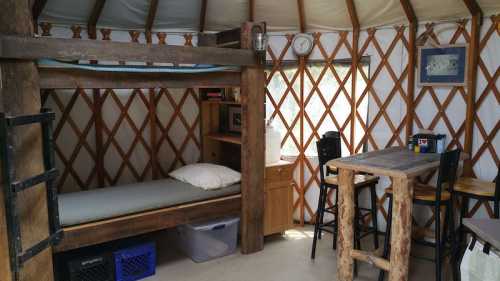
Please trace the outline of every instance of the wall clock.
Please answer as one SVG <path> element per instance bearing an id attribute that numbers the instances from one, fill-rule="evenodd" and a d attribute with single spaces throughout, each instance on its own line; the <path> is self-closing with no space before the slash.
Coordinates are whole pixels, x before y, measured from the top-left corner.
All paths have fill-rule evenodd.
<path id="1" fill-rule="evenodd" d="M 301 34 L 296 34 L 292 42 L 292 48 L 294 53 L 298 56 L 304 56 L 309 55 L 313 48 L 314 43 L 313 45 L 314 40 L 312 35 L 303 33 L 299 33 Z"/>

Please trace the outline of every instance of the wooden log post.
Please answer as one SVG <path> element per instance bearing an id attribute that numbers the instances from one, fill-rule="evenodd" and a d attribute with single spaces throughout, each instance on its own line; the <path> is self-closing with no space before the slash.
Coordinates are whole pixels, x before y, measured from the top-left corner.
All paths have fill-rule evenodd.
<path id="1" fill-rule="evenodd" d="M 12 116 L 39 113 L 41 105 L 38 71 L 33 61 L 25 60 L 0 60 L 0 111 Z M 27 249 L 48 236 L 48 220 L 45 186 L 41 184 L 18 194 L 18 213 L 21 224 L 22 248 Z M 39 125 L 32 125 L 19 128 L 15 130 L 14 142 L 16 161 L 17 178 L 21 179 L 41 173 L 44 169 L 43 163 L 41 130 Z M 33 25 L 31 14 L 30 1 L 8 0 L 1 0 L 0 5 L 0 33 L 23 36 L 33 36 Z M 52 249 L 47 249 L 27 262 L 19 274 L 19 280 L 26 281 L 53 281 Z M 12 273 L 10 267 L 5 220 L 5 209 L 3 192 L 0 192 L 0 280 L 12 281 Z M 7 187 L 1 186 L 2 190 Z"/>
<path id="2" fill-rule="evenodd" d="M 264 121 L 265 117 L 264 108 L 264 92 L 265 82 L 263 65 L 259 64 L 258 65 L 249 67 L 243 67 L 241 75 L 242 119 L 241 172 L 242 170 L 242 183 L 241 188 L 242 198 L 241 229 L 242 253 L 247 254 L 259 251 L 263 249 L 264 192 L 265 150 L 264 129 Z M 242 48 L 247 49 L 252 49 L 252 31 L 253 23 L 247 22 L 242 25 L 241 44 Z M 263 25 L 259 25 L 265 30 Z"/>
<path id="3" fill-rule="evenodd" d="M 411 243 L 412 208 L 413 188 L 413 179 L 403 178 L 393 178 L 393 215 L 393 219 L 391 231 L 391 243 L 390 264 L 389 281 L 405 281 L 408 277 Z"/>
<path id="4" fill-rule="evenodd" d="M 354 247 L 354 215 L 355 211 L 354 204 L 354 194 L 355 190 L 354 183 L 354 172 L 351 170 L 341 168 L 339 172 L 339 229 L 337 245 L 338 253 L 338 267 L 338 280 L 343 281 L 353 281 L 353 260 L 352 255 Z"/>

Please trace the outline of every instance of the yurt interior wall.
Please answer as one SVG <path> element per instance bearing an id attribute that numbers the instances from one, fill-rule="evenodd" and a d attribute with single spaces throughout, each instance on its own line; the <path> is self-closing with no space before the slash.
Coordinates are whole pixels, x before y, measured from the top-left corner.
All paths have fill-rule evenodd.
<path id="1" fill-rule="evenodd" d="M 416 83 L 411 98 L 408 86 L 409 27 L 399 1 L 371 1 L 356 8 L 361 27 L 358 44 L 354 46 L 348 10 L 343 2 L 337 6 L 317 0 L 305 3 L 305 31 L 313 33 L 315 45 L 311 54 L 301 62 L 292 52 L 291 45 L 293 34 L 301 30 L 295 1 L 275 1 L 268 3 L 255 2 L 255 21 L 265 20 L 270 31 L 267 61 L 266 118 L 273 118 L 282 135 L 282 155 L 295 163 L 294 219 L 301 223 L 309 222 L 314 215 L 318 196 L 319 173 L 317 164 L 315 142 L 324 132 L 332 129 L 342 131 L 343 155 L 398 145 L 405 145 L 409 136 L 421 129 L 427 129 L 447 135 L 448 147 L 464 149 L 467 87 L 419 87 Z M 103 96 L 104 141 L 107 148 L 104 153 L 105 186 L 152 179 L 148 117 L 148 96 L 153 90 L 156 98 L 159 154 L 157 176 L 164 177 L 175 167 L 200 160 L 198 94 L 195 89 L 147 89 L 125 90 L 101 89 Z M 62 193 L 98 187 L 97 172 L 91 164 L 95 150 L 92 104 L 92 90 L 67 91 L 64 95 L 56 95 L 49 89 L 43 89 L 44 105 L 59 111 L 56 131 L 57 159 L 63 175 L 58 184 Z M 475 113 L 471 156 L 474 175 L 489 181 L 496 176 L 498 133 L 498 57 L 494 53 L 500 46 L 497 25 L 500 18 L 492 12 L 498 5 L 493 1 L 479 1 L 486 7 L 480 34 L 480 55 L 475 98 Z M 120 6 L 112 0 L 104 9 L 98 23 L 97 40 L 106 40 L 144 43 L 197 46 L 197 33 L 189 31 L 198 28 L 196 8 L 188 9 L 161 1 L 153 32 L 149 40 L 141 27 L 145 13 L 127 9 L 127 18 L 110 13 Z M 449 1 L 442 2 L 444 9 L 433 9 L 428 1 L 415 1 L 414 8 L 419 20 L 417 46 L 430 46 L 437 44 L 470 44 L 471 19 L 466 7 Z M 40 17 L 38 33 L 42 36 L 89 39 L 84 19 L 92 5 L 79 3 L 82 7 L 69 9 L 63 1 L 49 1 Z M 218 30 L 235 26 L 248 14 L 245 4 L 227 1 L 209 1 L 205 26 L 206 30 Z M 351 70 L 353 46 L 361 57 L 357 70 L 354 91 Z M 472 211 L 481 217 L 492 215 L 491 205 L 477 203 Z M 390 184 L 386 178 L 379 186 L 380 217 L 386 216 L 383 189 Z M 223 5 L 235 13 L 222 14 L 216 5 Z M 410 110 L 412 122 L 408 124 L 408 98 L 413 100 Z M 128 0 L 137 10 L 146 4 Z M 351 107 L 353 92 L 356 108 Z M 182 16 L 171 19 L 171 13 Z M 131 64 L 135 62 L 107 62 Z M 378 219 L 383 227 L 385 220 Z"/>

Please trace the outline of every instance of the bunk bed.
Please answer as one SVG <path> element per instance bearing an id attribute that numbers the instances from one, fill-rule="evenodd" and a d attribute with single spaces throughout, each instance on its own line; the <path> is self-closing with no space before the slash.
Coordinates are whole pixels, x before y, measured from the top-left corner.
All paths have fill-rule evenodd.
<path id="1" fill-rule="evenodd" d="M 261 250 L 263 246 L 263 197 L 264 165 L 250 165 L 254 163 L 264 163 L 263 125 L 264 115 L 262 103 L 264 96 L 264 77 L 261 55 L 251 50 L 252 30 L 255 26 L 265 30 L 264 24 L 245 23 L 240 30 L 200 36 L 199 48 L 145 45 L 131 43 L 101 42 L 85 40 L 37 38 L 24 38 L 9 36 L 0 36 L 0 57 L 37 60 L 41 88 L 54 89 L 95 88 L 121 88 L 192 87 L 222 87 L 241 86 L 242 97 L 243 123 L 241 146 L 241 183 L 215 191 L 206 191 L 172 179 L 167 179 L 60 195 L 59 216 L 64 236 L 58 245 L 54 247 L 54 252 L 60 252 L 168 228 L 183 224 L 231 215 L 241 215 L 241 229 L 242 253 L 250 253 Z M 74 63 L 81 60 L 132 61 L 180 64 L 192 64 L 184 67 L 156 66 L 103 66 Z M 239 49 L 223 49 L 219 47 L 242 47 Z"/>

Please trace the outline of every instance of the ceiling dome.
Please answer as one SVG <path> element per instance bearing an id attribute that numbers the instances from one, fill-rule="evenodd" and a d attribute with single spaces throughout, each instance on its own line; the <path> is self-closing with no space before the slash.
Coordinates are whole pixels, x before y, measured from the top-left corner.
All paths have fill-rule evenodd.
<path id="1" fill-rule="evenodd" d="M 242 22 L 249 20 L 250 8 L 250 2 L 254 3 L 253 13 L 255 21 L 265 21 L 270 31 L 287 32 L 294 32 L 299 30 L 299 11 L 296 0 L 206 0 L 204 29 L 208 31 L 219 31 L 239 27 Z M 153 30 L 196 31 L 200 30 L 200 22 L 203 0 L 159 0 L 156 15 L 154 19 Z M 150 1 L 144 0 L 106 0 L 97 23 L 97 27 L 143 30 L 148 16 Z M 351 29 L 351 24 L 345 0 L 304 0 L 304 14 L 306 31 L 313 31 Z M 361 28 L 399 24 L 405 24 L 407 21 L 399 0 L 354 0 Z M 75 24 L 86 25 L 96 1 L 103 0 L 48 0 L 38 20 L 58 24 L 71 25 Z M 419 22 L 447 20 L 453 20 L 471 16 L 462 0 L 410 0 Z M 477 0 L 485 16 L 496 14 L 500 13 L 500 0 Z"/>

